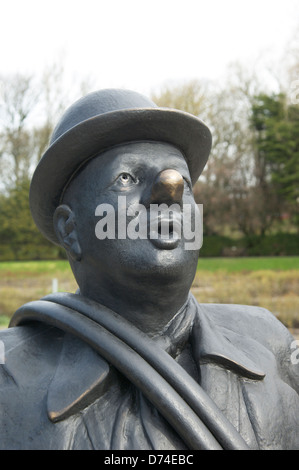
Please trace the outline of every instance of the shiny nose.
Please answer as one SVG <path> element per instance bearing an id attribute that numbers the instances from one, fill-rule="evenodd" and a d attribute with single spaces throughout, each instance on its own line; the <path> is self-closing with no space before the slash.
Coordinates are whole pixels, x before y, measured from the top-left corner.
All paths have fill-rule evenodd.
<path id="1" fill-rule="evenodd" d="M 151 194 L 151 203 L 180 203 L 182 198 L 184 187 L 184 181 L 180 173 L 173 169 L 166 169 L 159 173 L 156 178 L 153 184 Z"/>

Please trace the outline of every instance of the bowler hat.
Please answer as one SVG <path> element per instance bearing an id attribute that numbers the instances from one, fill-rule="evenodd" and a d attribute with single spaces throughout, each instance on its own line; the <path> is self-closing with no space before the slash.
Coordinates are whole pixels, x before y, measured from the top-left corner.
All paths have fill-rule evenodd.
<path id="1" fill-rule="evenodd" d="M 146 97 L 133 91 L 120 89 L 106 89 L 90 93 L 77 101 L 67 109 L 54 130 L 48 147 L 38 164 L 32 178 L 29 197 L 32 216 L 39 230 L 53 243 L 58 244 L 53 225 L 53 215 L 56 208 L 60 203 L 64 189 L 78 169 L 88 160 L 98 155 L 108 148 L 128 142 L 137 141 L 158 141 L 172 144 L 180 150 L 187 162 L 193 184 L 197 181 L 206 163 L 211 147 L 211 134 L 206 125 L 199 119 L 192 115 L 181 111 L 168 108 L 161 108 Z"/>

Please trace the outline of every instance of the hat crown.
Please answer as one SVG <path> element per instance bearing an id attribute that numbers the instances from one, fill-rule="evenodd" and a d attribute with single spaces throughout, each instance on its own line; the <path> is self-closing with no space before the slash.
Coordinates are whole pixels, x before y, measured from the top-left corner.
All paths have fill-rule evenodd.
<path id="1" fill-rule="evenodd" d="M 54 129 L 50 142 L 50 146 L 53 143 L 66 132 L 77 125 L 91 118 L 107 113 L 124 109 L 153 108 L 157 108 L 156 104 L 146 97 L 134 91 L 121 89 L 106 89 L 90 93 L 80 99 L 68 108 Z"/>

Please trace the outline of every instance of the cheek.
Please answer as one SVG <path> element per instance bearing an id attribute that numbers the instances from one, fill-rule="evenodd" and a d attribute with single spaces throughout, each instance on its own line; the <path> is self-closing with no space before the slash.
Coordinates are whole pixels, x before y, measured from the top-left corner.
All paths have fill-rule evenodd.
<path id="1" fill-rule="evenodd" d="M 203 222 L 202 205 L 195 203 L 193 198 L 190 198 L 184 202 L 183 207 L 183 237 L 185 241 L 185 247 L 189 250 L 193 251 L 193 250 L 197 251 L 201 248 L 202 244 L 203 234 Z"/>
<path id="2" fill-rule="evenodd" d="M 79 209 L 76 212 L 76 228 L 78 236 L 79 242 L 83 250 L 86 251 L 91 250 L 95 245 L 98 240 L 97 239 L 95 230 L 97 222 L 100 218 L 95 215 L 96 206 L 93 208 L 86 206 L 81 205 Z"/>
<path id="3" fill-rule="evenodd" d="M 194 200 L 193 196 L 190 192 L 189 194 L 185 194 L 183 198 L 183 211 L 184 215 L 189 213 L 192 218 L 193 221 L 195 217 L 199 212 L 199 205 L 196 204 Z"/>

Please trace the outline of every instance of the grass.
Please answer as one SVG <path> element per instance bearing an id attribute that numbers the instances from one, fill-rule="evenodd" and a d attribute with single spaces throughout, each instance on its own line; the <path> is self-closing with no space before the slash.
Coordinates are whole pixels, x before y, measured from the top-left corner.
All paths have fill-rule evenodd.
<path id="1" fill-rule="evenodd" d="M 202 303 L 226 303 L 243 304 L 261 306 L 268 309 L 274 314 L 289 328 L 299 328 L 299 270 L 289 270 L 281 271 L 261 270 L 242 272 L 225 272 L 220 270 L 215 272 L 205 271 L 197 271 L 195 279 L 193 283 L 192 290 L 198 301 Z"/>
<path id="2" fill-rule="evenodd" d="M 259 257 L 255 258 L 203 258 L 199 260 L 197 272 L 191 290 L 200 303 L 230 303 L 260 306 L 268 309 L 291 330 L 299 328 L 299 257 Z"/>
<path id="3" fill-rule="evenodd" d="M 200 303 L 233 303 L 263 306 L 268 309 L 274 314 L 289 328 L 299 328 L 299 257 L 260 257 L 256 258 L 203 258 L 199 259 L 197 272 L 191 290 Z M 67 260 L 53 261 L 0 262 L 0 327 L 6 327 L 11 316 L 18 307 L 29 301 L 38 299 L 52 291 L 52 279 L 57 278 L 60 291 L 75 292 L 77 286 Z"/>
<path id="4" fill-rule="evenodd" d="M 238 257 L 234 258 L 200 258 L 198 264 L 198 270 L 203 271 L 211 271 L 209 272 L 221 271 L 230 273 L 237 272 L 247 272 L 265 270 L 285 271 L 286 270 L 299 270 L 299 257 Z"/>
<path id="5" fill-rule="evenodd" d="M 299 270 L 299 257 L 237 257 L 235 258 L 200 258 L 198 264 L 198 270 L 210 271 L 213 272 L 217 271 L 234 272 L 265 270 L 290 270 L 294 269 Z M 0 282 L 4 277 L 11 276 L 19 278 L 25 276 L 30 276 L 40 274 L 49 274 L 70 273 L 69 261 L 63 260 L 50 261 L 14 261 L 0 262 Z"/>
<path id="6" fill-rule="evenodd" d="M 38 299 L 52 292 L 52 280 L 57 278 L 59 290 L 64 291 L 73 292 L 77 289 L 77 285 L 67 261 L 61 260 L 56 261 L 37 261 L 15 262 L 0 262 L 0 327 L 5 326 L 16 309 L 27 302 Z"/>
<path id="7" fill-rule="evenodd" d="M 11 276 L 19 278 L 21 277 L 42 274 L 55 274 L 59 273 L 70 272 L 69 263 L 65 260 L 58 260 L 52 261 L 14 261 L 0 262 L 0 279 L 1 281 L 4 277 Z"/>

